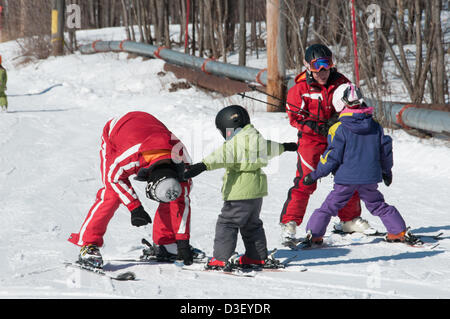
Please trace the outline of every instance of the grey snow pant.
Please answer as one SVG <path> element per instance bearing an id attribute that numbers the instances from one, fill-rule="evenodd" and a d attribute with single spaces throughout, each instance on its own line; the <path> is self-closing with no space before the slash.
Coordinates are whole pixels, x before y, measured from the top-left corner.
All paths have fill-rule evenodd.
<path id="1" fill-rule="evenodd" d="M 217 221 L 215 235 L 213 256 L 220 261 L 228 261 L 235 251 L 237 243 L 238 232 L 240 231 L 246 250 L 245 255 L 250 258 L 258 260 L 265 260 L 267 257 L 267 243 L 263 223 L 259 217 L 263 201 L 262 197 L 258 199 L 225 201 L 222 209 Z"/>

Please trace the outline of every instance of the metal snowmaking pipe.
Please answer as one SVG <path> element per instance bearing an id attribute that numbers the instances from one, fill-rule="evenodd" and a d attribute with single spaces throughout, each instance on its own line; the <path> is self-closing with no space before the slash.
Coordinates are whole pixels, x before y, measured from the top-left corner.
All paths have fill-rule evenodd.
<path id="1" fill-rule="evenodd" d="M 392 102 L 382 102 L 382 110 L 386 118 L 395 123 L 406 129 L 413 128 L 445 135 L 450 136 L 450 112 L 420 108 L 420 105 L 408 104 L 403 104 Z M 377 111 L 381 109 L 376 100 L 366 99 L 368 104 L 375 107 Z"/>
<path id="2" fill-rule="evenodd" d="M 123 51 L 142 55 L 155 58 L 159 58 L 169 63 L 184 67 L 197 69 L 207 73 L 228 77 L 237 80 L 249 82 L 258 82 L 264 86 L 267 81 L 267 71 L 254 68 L 245 67 L 223 63 L 212 59 L 207 59 L 193 56 L 182 53 L 163 47 L 129 41 L 96 41 L 89 45 L 80 46 L 80 52 L 83 54 L 90 54 L 100 52 L 119 51 Z"/>
<path id="3" fill-rule="evenodd" d="M 84 45 L 80 47 L 81 54 L 91 54 L 101 52 L 127 52 L 149 57 L 162 59 L 168 63 L 192 69 L 200 70 L 206 73 L 252 83 L 256 82 L 265 86 L 267 83 L 267 71 L 264 69 L 260 69 L 223 63 L 211 59 L 207 59 L 193 56 L 162 47 L 141 43 L 127 41 L 96 41 L 89 45 Z M 421 108 L 417 105 L 409 104 L 403 104 L 392 102 L 382 102 L 381 105 L 375 101 L 366 98 L 368 104 L 375 107 L 377 112 L 382 111 L 388 121 L 395 123 L 405 128 L 413 128 L 441 134 L 450 135 L 450 112 L 440 111 Z M 288 90 L 295 84 L 292 75 L 286 78 Z"/>

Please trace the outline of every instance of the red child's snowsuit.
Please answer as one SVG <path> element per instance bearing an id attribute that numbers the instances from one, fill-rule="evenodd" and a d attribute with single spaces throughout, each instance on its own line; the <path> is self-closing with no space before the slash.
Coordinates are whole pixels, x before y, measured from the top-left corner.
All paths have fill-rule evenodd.
<path id="1" fill-rule="evenodd" d="M 142 205 L 137 196 L 128 178 L 138 173 L 141 168 L 148 168 L 161 160 L 175 158 L 188 162 L 189 158 L 182 143 L 168 130 L 164 124 L 150 114 L 142 112 L 131 112 L 122 117 L 109 120 L 104 128 L 100 153 L 102 180 L 104 186 L 98 191 L 95 203 L 91 208 L 83 224 L 79 233 L 70 235 L 69 242 L 81 246 L 91 244 L 101 247 L 103 243 L 103 238 L 110 220 L 121 203 L 126 206 L 130 212 Z M 181 183 L 182 193 L 178 199 L 169 203 L 160 203 L 153 221 L 153 240 L 155 244 L 162 245 L 174 243 L 178 240 L 188 240 L 190 236 L 190 202 L 189 195 L 191 187 L 191 181 Z"/>
<path id="2" fill-rule="evenodd" d="M 284 224 L 294 220 L 300 226 L 305 214 L 310 195 L 316 190 L 317 183 L 307 186 L 302 183 L 303 178 L 310 173 L 315 170 L 320 159 L 327 146 L 327 130 L 322 127 L 324 123 L 317 120 L 329 120 L 336 112 L 332 104 L 332 100 L 334 91 L 339 85 L 350 82 L 346 77 L 332 69 L 327 86 L 320 85 L 320 84 L 307 75 L 306 71 L 297 76 L 295 80 L 296 83 L 288 92 L 286 108 L 290 123 L 293 127 L 297 128 L 299 132 L 298 149 L 298 159 L 296 176 L 294 180 L 294 186 L 290 189 L 280 217 L 280 222 Z M 361 215 L 360 199 L 356 192 L 346 206 L 340 210 L 338 215 L 342 222 L 349 221 Z M 318 133 L 325 130 L 325 135 Z"/>

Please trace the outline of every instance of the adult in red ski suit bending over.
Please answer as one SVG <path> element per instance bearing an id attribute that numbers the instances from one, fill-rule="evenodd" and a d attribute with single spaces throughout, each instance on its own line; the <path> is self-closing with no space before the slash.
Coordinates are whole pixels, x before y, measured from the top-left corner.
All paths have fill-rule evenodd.
<path id="1" fill-rule="evenodd" d="M 327 146 L 327 136 L 330 125 L 329 121 L 333 118 L 337 118 L 337 113 L 332 104 L 333 92 L 339 85 L 351 82 L 343 75 L 338 73 L 333 63 L 332 52 L 325 45 L 315 44 L 306 49 L 304 63 L 307 70 L 297 76 L 295 80 L 295 84 L 288 92 L 286 109 L 291 125 L 298 129 L 298 160 L 296 176 L 294 180 L 294 186 L 289 190 L 287 199 L 283 207 L 280 218 L 282 230 L 282 243 L 287 244 L 295 237 L 296 227 L 302 223 L 310 196 L 316 189 L 316 184 L 307 186 L 302 183 L 304 177 L 315 170 L 322 154 Z M 367 222 L 359 218 L 361 211 L 359 196 L 356 192 L 346 206 L 337 214 L 341 220 L 341 225 L 354 226 L 343 230 L 351 232 L 363 230 L 369 227 Z"/>
<path id="2" fill-rule="evenodd" d="M 131 212 L 131 224 L 137 227 L 149 224 L 153 221 L 144 209 L 131 184 L 129 178 L 137 174 L 136 180 L 147 182 L 146 192 L 147 197 L 160 203 L 154 218 L 153 229 L 153 240 L 157 247 L 165 247 L 165 251 L 170 251 L 169 247 L 175 246 L 174 254 L 178 254 L 188 265 L 192 260 L 192 252 L 189 244 L 190 234 L 190 204 L 189 195 L 191 187 L 191 181 L 183 181 L 180 177 L 184 168 L 184 163 L 191 161 L 182 143 L 168 130 L 166 126 L 153 116 L 143 112 L 132 112 L 120 117 L 108 121 L 103 130 L 100 154 L 103 187 L 98 191 L 95 203 L 91 208 L 79 232 L 71 235 L 69 241 L 74 244 L 82 247 L 79 257 L 80 261 L 95 267 L 102 267 L 103 262 L 99 249 L 103 244 L 103 238 L 110 220 L 121 203 Z"/>

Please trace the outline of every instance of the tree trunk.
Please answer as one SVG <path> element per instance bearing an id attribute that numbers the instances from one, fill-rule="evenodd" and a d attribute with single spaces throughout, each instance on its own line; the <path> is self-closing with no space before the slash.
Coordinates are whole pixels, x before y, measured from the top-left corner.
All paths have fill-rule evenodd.
<path id="1" fill-rule="evenodd" d="M 284 100 L 284 95 L 285 89 L 284 80 L 285 76 L 284 63 L 285 52 L 283 47 L 283 43 L 282 39 L 285 34 L 285 29 L 281 28 L 286 24 L 281 20 L 285 18 L 285 12 L 281 13 L 283 0 L 272 0 L 267 2 L 267 64 L 268 68 L 267 73 L 267 93 L 275 97 L 268 96 L 267 101 L 268 103 L 267 112 L 282 112 L 284 109 L 284 103 L 280 102 Z"/>
<path id="2" fill-rule="evenodd" d="M 441 104 L 445 104 L 445 87 L 446 71 L 444 55 L 445 54 L 443 46 L 442 28 L 440 19 L 442 2 L 439 0 L 433 0 L 431 8 L 432 15 L 432 23 L 434 27 L 435 31 L 433 57 L 434 71 L 433 69 L 434 79 L 434 94 L 433 98 L 432 103 Z"/>
<path id="3" fill-rule="evenodd" d="M 239 32 L 239 65 L 244 66 L 246 65 L 246 13 L 246 9 L 245 0 L 239 0 L 239 25 L 240 23 Z"/>

